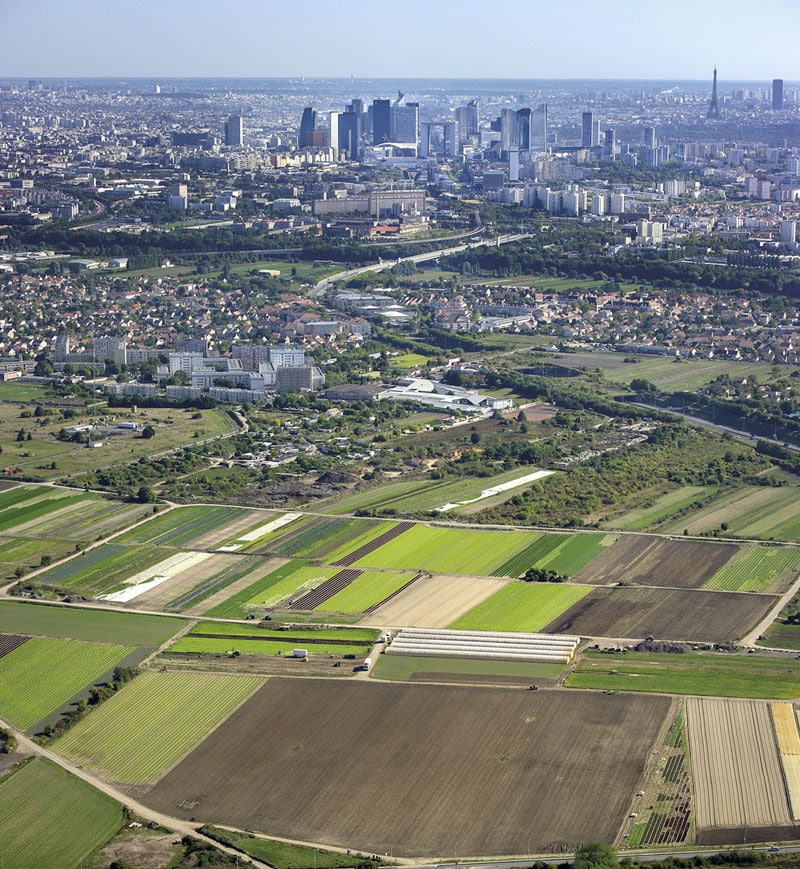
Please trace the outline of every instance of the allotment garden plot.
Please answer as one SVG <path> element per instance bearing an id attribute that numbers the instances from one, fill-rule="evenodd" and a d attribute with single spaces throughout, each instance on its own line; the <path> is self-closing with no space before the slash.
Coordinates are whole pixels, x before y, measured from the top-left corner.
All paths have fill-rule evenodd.
<path id="1" fill-rule="evenodd" d="M 143 798 L 151 805 L 170 814 L 268 832 L 274 835 L 378 853 L 425 856 L 510 854 L 571 849 L 588 840 L 613 841 L 643 774 L 646 759 L 669 713 L 671 701 L 663 697 L 628 695 L 591 695 L 562 691 L 530 691 L 276 678 L 269 681 Z M 279 788 L 263 786 L 269 781 L 282 783 Z"/>

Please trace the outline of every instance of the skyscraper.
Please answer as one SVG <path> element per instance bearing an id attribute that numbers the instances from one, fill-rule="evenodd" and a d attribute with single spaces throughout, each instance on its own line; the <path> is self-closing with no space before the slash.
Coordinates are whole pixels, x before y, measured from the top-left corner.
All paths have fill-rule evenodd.
<path id="1" fill-rule="evenodd" d="M 419 138 L 419 103 L 408 103 L 404 105 L 396 105 L 391 107 L 390 118 L 390 140 L 397 143 L 406 143 L 413 144 L 416 148 Z"/>
<path id="2" fill-rule="evenodd" d="M 374 99 L 372 106 L 372 114 L 373 144 L 380 144 L 391 141 L 391 102 L 387 99 Z"/>
<path id="3" fill-rule="evenodd" d="M 720 115 L 719 110 L 717 92 L 717 70 L 715 66 L 713 73 L 713 80 L 712 93 L 707 114 L 707 117 L 712 118 L 719 118 Z"/>
<path id="4" fill-rule="evenodd" d="M 228 118 L 224 126 L 224 141 L 226 146 L 241 146 L 243 143 L 243 119 L 241 115 L 235 114 L 231 114 Z"/>
<path id="5" fill-rule="evenodd" d="M 596 121 L 592 112 L 583 112 L 582 117 L 582 127 L 581 146 L 584 148 L 591 148 L 596 147 L 599 143 L 599 129 L 600 123 L 598 118 Z"/>
<path id="6" fill-rule="evenodd" d="M 772 83 L 772 110 L 779 111 L 783 109 L 783 79 L 774 79 Z"/>
<path id="7" fill-rule="evenodd" d="M 349 159 L 354 160 L 360 159 L 361 151 L 362 114 L 347 110 L 343 112 L 330 112 L 330 145 L 342 152 L 346 152 Z"/>
<path id="8" fill-rule="evenodd" d="M 475 137 L 479 134 L 478 119 L 478 105 L 477 100 L 472 99 L 466 106 L 457 107 L 454 111 L 457 125 L 457 132 L 458 144 L 462 145 L 469 141 L 470 137 Z"/>
<path id="9" fill-rule="evenodd" d="M 644 143 L 647 148 L 654 149 L 656 146 L 656 133 L 655 128 L 651 127 L 646 127 L 644 130 Z"/>
<path id="10" fill-rule="evenodd" d="M 543 103 L 532 111 L 530 121 L 530 149 L 533 151 L 542 151 L 546 150 L 547 144 L 547 103 Z"/>
<path id="11" fill-rule="evenodd" d="M 298 136 L 298 146 L 302 148 L 312 144 L 312 138 L 310 134 L 317 129 L 317 111 L 312 107 L 306 107 L 303 111 Z"/>

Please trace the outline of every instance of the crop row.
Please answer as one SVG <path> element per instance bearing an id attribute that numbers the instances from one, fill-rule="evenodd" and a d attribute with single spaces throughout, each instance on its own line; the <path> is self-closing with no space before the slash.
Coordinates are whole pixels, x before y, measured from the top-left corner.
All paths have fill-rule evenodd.
<path id="1" fill-rule="evenodd" d="M 570 534 L 543 534 L 534 539 L 532 543 L 520 552 L 515 555 L 495 570 L 495 575 L 501 576 L 518 577 L 557 547 L 572 535 Z"/>
<path id="2" fill-rule="evenodd" d="M 159 549 L 145 545 L 121 547 L 114 544 L 107 544 L 56 567 L 41 576 L 43 582 L 75 588 L 93 595 L 110 592 L 118 589 L 126 578 L 157 564 L 170 554 L 170 550 Z M 94 556 L 95 551 L 100 553 L 106 557 Z M 90 562 L 85 566 L 85 560 Z"/>
<path id="3" fill-rule="evenodd" d="M 277 545 L 274 551 L 283 556 L 318 557 L 322 558 L 338 548 L 349 543 L 353 538 L 372 528 L 376 524 L 373 520 L 363 519 L 322 519 L 317 523 L 308 526 L 297 535 Z"/>
<path id="4" fill-rule="evenodd" d="M 376 630 L 369 628 L 346 627 L 322 628 L 312 628 L 294 625 L 290 627 L 265 627 L 273 623 L 253 623 L 239 624 L 226 622 L 200 621 L 192 629 L 188 635 L 223 635 L 233 637 L 262 637 L 280 639 L 286 642 L 317 640 L 334 640 L 354 642 L 374 642 L 378 634 Z"/>
<path id="5" fill-rule="evenodd" d="M 0 531 L 9 530 L 51 513 L 56 509 L 62 509 L 82 502 L 91 497 L 81 492 L 81 494 L 38 499 L 33 503 L 23 502 L 17 506 L 11 507 L 2 511 L 0 515 Z"/>
<path id="6" fill-rule="evenodd" d="M 800 568 L 800 552 L 796 549 L 760 546 L 741 547 L 736 555 L 704 584 L 703 588 L 737 591 L 779 592 L 795 579 Z"/>
<path id="7" fill-rule="evenodd" d="M 262 677 L 182 673 L 144 672 L 54 743 L 56 750 L 78 763 L 99 771 L 110 779 L 141 784 L 152 784 L 180 760 L 212 730 L 264 683 Z"/>
<path id="8" fill-rule="evenodd" d="M 230 507 L 198 506 L 189 506 L 176 508 L 141 525 L 118 538 L 122 543 L 148 543 L 167 546 L 181 547 L 231 520 L 233 511 Z"/>
<path id="9" fill-rule="evenodd" d="M 513 631 L 538 632 L 589 592 L 589 587 L 572 585 L 513 582 L 505 586 L 483 602 L 466 613 L 448 627 L 455 629 L 497 631 Z"/>
<path id="10" fill-rule="evenodd" d="M 287 637 L 283 639 L 258 639 L 235 636 L 227 637 L 204 637 L 188 635 L 179 640 L 168 649 L 168 653 L 183 654 L 201 654 L 224 655 L 237 651 L 246 654 L 277 656 L 288 656 L 303 641 Z M 308 653 L 315 656 L 329 655 L 340 656 L 347 654 L 367 655 L 372 644 L 355 645 L 331 642 L 307 644 Z"/>
<path id="11" fill-rule="evenodd" d="M 79 692 L 91 684 L 133 652 L 135 648 L 116 645 L 87 643 L 71 640 L 33 638 L 0 659 L 0 714 L 20 729 L 27 729 L 59 708 Z"/>
<path id="12" fill-rule="evenodd" d="M 40 869 L 44 867 L 63 867 L 78 866 L 109 839 L 121 826 L 123 819 L 122 807 L 109 797 L 44 759 L 37 758 L 0 782 L 0 858 L 4 866 L 16 869 Z"/>
<path id="13" fill-rule="evenodd" d="M 331 612 L 352 613 L 361 613 L 382 603 L 400 589 L 404 587 L 416 575 L 412 572 L 370 571 L 361 571 L 361 575 L 339 592 L 317 607 L 317 609 Z"/>
<path id="14" fill-rule="evenodd" d="M 350 536 L 338 547 L 327 552 L 325 559 L 327 563 L 335 564 L 340 560 L 383 534 L 389 529 L 395 526 L 398 523 L 388 522 L 378 522 L 355 536 Z"/>

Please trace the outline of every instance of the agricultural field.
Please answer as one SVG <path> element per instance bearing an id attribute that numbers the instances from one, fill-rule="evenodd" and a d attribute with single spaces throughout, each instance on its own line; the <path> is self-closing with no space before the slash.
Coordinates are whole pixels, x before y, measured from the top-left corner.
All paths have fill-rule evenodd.
<path id="1" fill-rule="evenodd" d="M 591 591 L 589 587 L 560 584 L 515 582 L 505 586 L 489 598 L 463 615 L 447 627 L 454 629 L 469 630 L 539 632 Z"/>
<path id="2" fill-rule="evenodd" d="M 691 540 L 673 540 L 647 535 L 622 535 L 621 537 L 576 575 L 575 581 L 607 585 L 620 583 L 677 588 L 699 588 L 738 552 L 737 545 Z"/>
<path id="3" fill-rule="evenodd" d="M 611 653 L 585 650 L 576 669 L 568 676 L 565 684 L 571 688 L 587 688 L 602 690 L 652 692 L 708 696 L 777 699 L 789 699 L 800 695 L 800 662 L 793 659 L 764 658 L 751 655 L 734 655 L 726 653 L 698 654 L 639 653 L 635 652 Z"/>
<path id="4" fill-rule="evenodd" d="M 660 640 L 677 640 L 712 643 L 731 643 L 748 632 L 777 600 L 774 596 L 745 593 L 707 591 L 702 590 L 634 587 L 630 588 L 597 588 L 542 629 L 546 632 L 575 634 L 586 637 L 597 637 L 641 639 L 651 635 Z"/>
<path id="5" fill-rule="evenodd" d="M 800 652 L 800 624 L 785 622 L 782 617 L 778 618 L 767 629 L 762 637 L 759 637 L 756 644 L 763 647 L 772 648 L 787 649 Z"/>
<path id="6" fill-rule="evenodd" d="M 371 671 L 371 678 L 390 681 L 456 683 L 507 684 L 529 685 L 535 680 L 539 684 L 554 684 L 564 669 L 564 665 L 557 664 L 486 660 L 474 659 L 406 656 L 385 654 L 378 657 Z"/>
<path id="7" fill-rule="evenodd" d="M 658 530 L 663 533 L 680 534 L 686 529 L 690 535 L 697 535 L 711 533 L 722 529 L 726 535 L 750 539 L 781 540 L 792 542 L 800 542 L 800 505 L 797 482 L 793 481 L 788 485 L 778 486 L 742 487 L 713 500 L 706 506 L 690 515 L 662 525 Z"/>
<path id="8" fill-rule="evenodd" d="M 16 869 L 41 869 L 45 867 L 76 867 L 87 859 L 119 830 L 124 821 L 122 806 L 85 782 L 69 774 L 47 760 L 38 757 L 0 780 L 0 860 L 5 867 Z"/>
<path id="9" fill-rule="evenodd" d="M 117 643 L 146 647 L 158 646 L 180 630 L 185 623 L 181 620 L 165 616 L 142 615 L 93 609 L 1 600 L 0 605 L 0 633 L 22 633 L 27 635 L 78 640 L 96 643 Z"/>
<path id="10" fill-rule="evenodd" d="M 148 804 L 167 813 L 328 845 L 403 856 L 453 855 L 457 857 L 572 849 L 587 840 L 613 841 L 643 773 L 647 756 L 665 722 L 671 705 L 670 699 L 643 695 L 592 695 L 563 691 L 511 691 L 501 688 L 388 684 L 373 682 L 274 678 L 269 682 L 143 797 Z M 270 733 L 254 753 L 249 733 Z M 264 781 L 281 781 L 281 788 L 264 788 Z M 342 812 L 342 794 L 347 794 L 347 811 Z"/>
<path id="11" fill-rule="evenodd" d="M 178 548 L 203 548 L 192 545 L 196 540 L 229 523 L 242 512 L 237 508 L 221 506 L 185 506 L 172 509 L 155 516 L 149 521 L 144 523 L 116 538 L 118 544 L 145 544 Z"/>
<path id="12" fill-rule="evenodd" d="M 582 533 L 578 534 L 562 533 L 543 533 L 539 538 L 496 570 L 495 574 L 516 577 L 523 575 L 530 567 L 553 570 L 563 575 L 573 576 L 588 564 L 606 548 L 612 545 L 616 540 L 616 535 Z"/>
<path id="13" fill-rule="evenodd" d="M 697 486 L 684 486 L 657 497 L 651 504 L 633 509 L 622 515 L 613 519 L 604 521 L 603 526 L 614 530 L 645 531 L 653 528 L 665 522 L 671 517 L 704 500 L 712 497 L 719 491 L 715 487 Z"/>
<path id="14" fill-rule="evenodd" d="M 376 568 L 421 570 L 432 573 L 479 575 L 491 575 L 532 541 L 529 532 L 486 531 L 477 529 L 464 530 L 446 527 L 437 527 L 415 524 L 398 537 L 359 559 L 354 566 Z"/>
<path id="15" fill-rule="evenodd" d="M 352 513 L 360 509 L 370 507 L 390 501 L 394 497 L 402 497 L 416 489 L 421 490 L 433 483 L 433 481 L 407 480 L 396 480 L 365 491 L 346 495 L 324 504 L 320 508 L 321 512 L 332 515 Z"/>
<path id="16" fill-rule="evenodd" d="M 135 651 L 134 647 L 108 644 L 90 643 L 73 640 L 33 638 L 0 658 L 0 716 L 22 730 L 27 730 L 64 705 L 81 691 L 112 669 Z"/>
<path id="17" fill-rule="evenodd" d="M 495 578 L 472 576 L 457 576 L 423 575 L 398 594 L 365 614 L 362 624 L 402 627 L 408 626 L 423 627 L 445 627 L 460 616 L 491 596 L 509 582 Z"/>
<path id="18" fill-rule="evenodd" d="M 53 745 L 55 750 L 107 780 L 128 784 L 151 785 L 185 756 L 265 682 L 262 677 L 149 671 L 141 674 L 98 708 L 84 718 Z"/>
<path id="19" fill-rule="evenodd" d="M 411 523 L 405 522 L 383 521 L 367 525 L 357 536 L 350 536 L 338 547 L 327 552 L 325 558 L 326 562 L 340 566 L 350 566 L 363 556 L 375 550 L 385 542 L 405 532 L 411 527 Z"/>
<path id="20" fill-rule="evenodd" d="M 276 554 L 285 557 L 320 558 L 328 558 L 331 553 L 349 545 L 355 539 L 377 527 L 382 531 L 386 530 L 384 525 L 374 520 L 312 517 L 303 522 L 300 528 L 282 536 L 280 540 L 271 547 Z"/>
<path id="21" fill-rule="evenodd" d="M 0 575 L 5 572 L 10 580 L 16 578 L 14 572 L 17 567 L 30 568 L 40 567 L 42 556 L 48 556 L 53 559 L 60 559 L 75 551 L 73 542 L 43 538 L 17 537 L 0 537 Z"/>
<path id="22" fill-rule="evenodd" d="M 202 579 L 190 575 L 181 584 L 182 588 L 169 587 L 166 602 L 160 604 L 160 608 L 165 610 L 200 614 L 214 604 L 214 600 L 222 601 L 236 593 L 234 589 L 243 584 L 249 586 L 274 570 L 277 566 L 272 560 L 253 555 L 237 557 L 226 557 L 223 562 L 211 561 L 210 566 L 219 566 L 218 571 Z"/>
<path id="23" fill-rule="evenodd" d="M 381 604 L 385 600 L 396 593 L 405 586 L 417 575 L 413 572 L 369 571 L 364 571 L 345 588 L 316 607 L 316 609 L 331 612 L 354 613 L 362 613 Z"/>
<path id="24" fill-rule="evenodd" d="M 791 586 L 800 573 L 800 549 L 760 546 L 742 546 L 737 554 L 705 583 L 703 588 L 739 591 L 752 591 L 779 594 Z"/>
<path id="25" fill-rule="evenodd" d="M 14 531 L 15 535 L 22 535 L 37 520 L 51 516 L 55 511 L 71 509 L 91 500 L 100 501 L 97 497 L 82 492 L 77 493 L 73 490 L 59 489 L 48 487 L 21 487 L 0 492 L 0 532 Z"/>
<path id="26" fill-rule="evenodd" d="M 700 832 L 715 828 L 747 828 L 751 841 L 765 840 L 759 836 L 758 827 L 767 828 L 766 840 L 773 839 L 771 827 L 792 824 L 768 704 L 742 700 L 689 698 L 686 703 L 689 742 L 695 799 L 696 822 Z"/>

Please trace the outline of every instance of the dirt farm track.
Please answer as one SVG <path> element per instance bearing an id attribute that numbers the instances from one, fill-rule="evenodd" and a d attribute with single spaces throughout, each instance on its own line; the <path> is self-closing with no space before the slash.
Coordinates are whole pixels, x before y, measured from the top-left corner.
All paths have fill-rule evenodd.
<path id="1" fill-rule="evenodd" d="M 673 701 L 664 696 L 610 695 L 586 692 L 347 682 L 273 678 L 143 798 L 146 803 L 176 816 L 223 823 L 279 836 L 353 848 L 374 853 L 424 857 L 450 855 L 458 858 L 571 849 L 589 839 L 613 840 L 640 785 L 648 754 L 665 725 Z"/>

